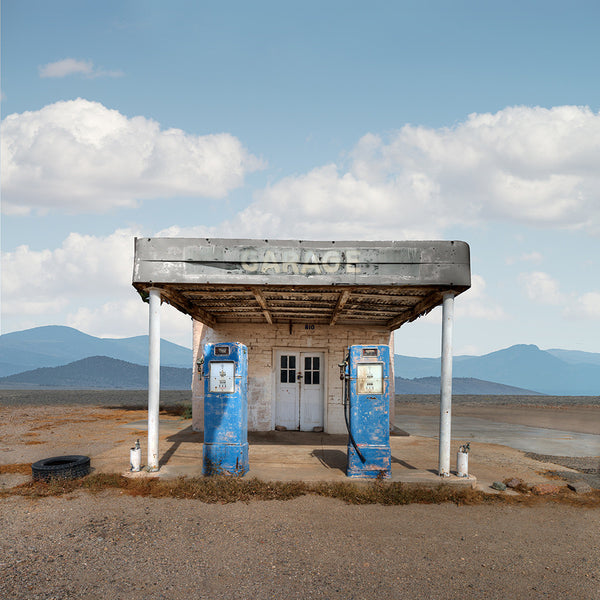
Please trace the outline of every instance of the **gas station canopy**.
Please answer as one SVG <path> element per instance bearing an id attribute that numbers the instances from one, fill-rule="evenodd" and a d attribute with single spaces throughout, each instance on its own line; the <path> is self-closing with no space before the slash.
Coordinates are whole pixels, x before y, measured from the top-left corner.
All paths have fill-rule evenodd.
<path id="1" fill-rule="evenodd" d="M 367 324 L 386 327 L 392 330 L 427 313 L 442 303 L 444 292 L 459 294 L 470 288 L 470 256 L 468 243 L 458 241 L 393 241 L 389 242 L 257 240 L 247 239 L 137 238 L 135 242 L 133 285 L 144 298 L 152 287 L 159 289 L 162 300 L 211 327 L 228 322 L 267 323 L 301 323 L 351 325 Z"/>

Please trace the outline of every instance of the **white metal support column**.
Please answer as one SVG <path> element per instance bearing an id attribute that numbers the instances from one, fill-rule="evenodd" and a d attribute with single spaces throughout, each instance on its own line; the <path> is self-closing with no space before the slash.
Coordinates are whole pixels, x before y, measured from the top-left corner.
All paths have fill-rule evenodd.
<path id="1" fill-rule="evenodd" d="M 454 301 L 454 292 L 447 292 L 443 294 L 442 315 L 442 344 L 441 367 L 441 389 L 440 412 L 439 449 L 439 467 L 438 472 L 439 476 L 450 476 L 451 417 L 452 391 L 452 344 Z"/>
<path id="2" fill-rule="evenodd" d="M 148 471 L 159 471 L 159 409 L 160 387 L 160 307 L 161 303 L 160 290 L 152 287 L 149 291 L 149 344 L 148 383 L 148 462 L 147 467 Z"/>

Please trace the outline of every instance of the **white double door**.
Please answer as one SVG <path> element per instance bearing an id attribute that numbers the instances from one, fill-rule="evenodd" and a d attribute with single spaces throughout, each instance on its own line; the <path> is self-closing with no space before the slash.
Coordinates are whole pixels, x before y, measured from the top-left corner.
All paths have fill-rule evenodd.
<path id="1" fill-rule="evenodd" d="M 298 351 L 278 351 L 276 355 L 276 411 L 275 425 L 289 430 L 312 431 L 323 426 L 323 395 L 324 353 L 320 352 Z"/>

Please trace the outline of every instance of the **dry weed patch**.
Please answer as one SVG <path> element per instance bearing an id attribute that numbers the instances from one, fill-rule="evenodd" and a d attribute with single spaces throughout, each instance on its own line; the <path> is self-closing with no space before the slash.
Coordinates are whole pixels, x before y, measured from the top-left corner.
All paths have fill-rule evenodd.
<path id="1" fill-rule="evenodd" d="M 75 418 L 45 418 L 41 423 L 34 427 L 29 428 L 31 432 L 38 431 L 44 431 L 51 427 L 56 427 L 64 425 L 68 425 L 80 423 L 92 423 L 97 421 L 97 418 L 83 418 L 79 419 Z"/>
<path id="2" fill-rule="evenodd" d="M 337 499 L 350 504 L 376 504 L 391 505 L 452 503 L 460 505 L 495 504 L 533 506 L 549 503 L 566 504 L 573 506 L 593 508 L 600 508 L 600 491 L 579 495 L 566 489 L 557 494 L 548 496 L 488 494 L 478 490 L 468 489 L 457 489 L 444 485 L 431 488 L 408 486 L 404 484 L 375 481 L 367 484 L 357 484 L 353 482 L 316 483 L 294 482 L 267 482 L 256 479 L 244 479 L 232 477 L 189 478 L 184 476 L 174 480 L 166 480 L 158 478 L 130 478 L 115 474 L 96 473 L 81 479 L 71 480 L 58 479 L 47 482 L 30 482 L 2 491 L 0 495 L 17 495 L 32 498 L 65 495 L 81 490 L 95 493 L 112 490 L 131 495 L 157 498 L 166 497 L 197 500 L 207 503 L 249 502 L 255 500 L 287 500 L 310 494 Z M 13 472 L 30 473 L 30 465 L 11 465 L 22 470 Z"/>
<path id="3" fill-rule="evenodd" d="M 31 463 L 14 463 L 16 464 L 0 465 L 0 474 L 18 474 L 31 475 Z"/>
<path id="4" fill-rule="evenodd" d="M 191 418 L 191 402 L 183 402 L 178 404 L 168 405 L 160 405 L 160 416 L 164 416 L 185 417 L 189 412 Z M 105 406 L 104 409 L 112 411 L 118 411 L 129 417 L 139 414 L 141 419 L 147 415 L 147 404 L 131 405 L 126 410 L 120 405 Z M 112 417 L 109 415 L 104 417 L 108 419 Z"/>

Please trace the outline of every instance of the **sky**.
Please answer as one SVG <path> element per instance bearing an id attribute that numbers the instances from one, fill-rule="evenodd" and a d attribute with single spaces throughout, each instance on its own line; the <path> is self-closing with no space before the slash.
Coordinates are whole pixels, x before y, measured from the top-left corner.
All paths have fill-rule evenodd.
<path id="1" fill-rule="evenodd" d="M 480 355 L 519 343 L 600 353 L 600 35 L 600 3 L 593 1 L 377 1 L 329 0 L 216 2 L 139 0 L 4 0 L 1 5 L 1 159 L 2 333 L 46 325 L 67 325 L 99 337 L 126 337 L 148 333 L 148 309 L 131 286 L 134 236 L 169 236 L 336 240 L 465 240 L 471 247 L 472 288 L 455 299 L 454 353 Z M 441 313 L 440 308 L 395 333 L 396 353 L 432 357 L 440 356 Z M 164 304 L 161 319 L 162 338 L 190 347 L 191 319 Z"/>

